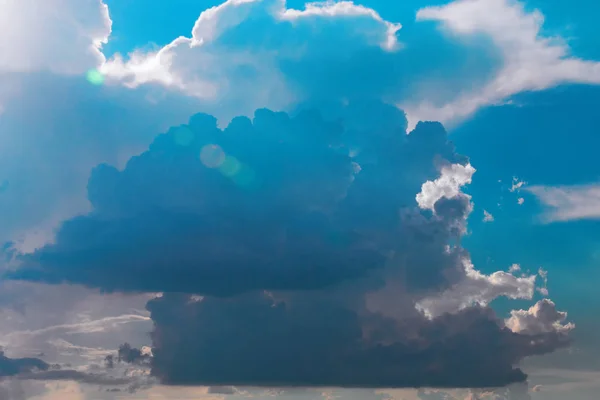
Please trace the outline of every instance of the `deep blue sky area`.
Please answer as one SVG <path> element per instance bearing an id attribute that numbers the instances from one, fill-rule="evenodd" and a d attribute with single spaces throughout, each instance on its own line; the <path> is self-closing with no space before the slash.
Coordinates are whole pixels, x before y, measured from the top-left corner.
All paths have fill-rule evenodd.
<path id="1" fill-rule="evenodd" d="M 127 0 L 110 0 L 106 2 L 109 7 L 113 24 L 113 29 L 110 42 L 104 47 L 106 55 L 111 55 L 117 52 L 126 54 L 138 48 L 148 46 L 152 44 L 163 46 L 179 36 L 189 36 L 195 21 L 203 10 L 221 4 L 220 0 L 184 0 L 162 1 Z"/>

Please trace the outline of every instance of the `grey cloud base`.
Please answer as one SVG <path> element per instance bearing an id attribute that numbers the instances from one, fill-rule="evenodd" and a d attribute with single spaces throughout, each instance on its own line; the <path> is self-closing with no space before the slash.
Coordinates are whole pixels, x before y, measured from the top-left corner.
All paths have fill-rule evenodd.
<path id="1" fill-rule="evenodd" d="M 237 117 L 222 131 L 210 115 L 196 114 L 185 124 L 157 137 L 146 152 L 130 159 L 123 171 L 104 164 L 94 169 L 88 184 L 88 197 L 93 207 L 92 213 L 66 221 L 57 234 L 55 243 L 17 259 L 22 265 L 7 276 L 13 279 L 76 283 L 111 291 L 165 293 L 147 304 L 154 322 L 152 372 L 167 384 L 286 386 L 436 387 L 477 387 L 500 386 L 525 380 L 525 374 L 514 366 L 525 357 L 550 352 L 570 343 L 566 332 L 514 333 L 486 307 L 471 307 L 430 320 L 415 308 L 419 300 L 439 294 L 468 278 L 464 265 L 469 254 L 459 244 L 472 206 L 469 196 L 461 193 L 440 197 L 430 209 L 419 209 L 415 197 L 425 182 L 437 179 L 443 166 L 469 163 L 466 157 L 457 154 L 441 123 L 423 122 L 406 136 L 406 118 L 398 109 L 377 102 L 327 109 L 328 120 L 312 110 L 293 115 L 261 109 L 252 118 Z"/>
<path id="2" fill-rule="evenodd" d="M 472 308 L 455 315 L 446 315 L 432 321 L 417 317 L 400 323 L 374 314 L 361 315 L 333 303 L 299 299 L 295 302 L 279 303 L 266 296 L 258 295 L 232 300 L 208 298 L 196 303 L 184 296 L 166 295 L 150 302 L 148 306 L 155 324 L 153 358 L 153 372 L 163 383 L 179 385 L 322 386 L 361 387 L 497 387 L 526 380 L 526 375 L 514 365 L 524 357 L 550 352 L 569 343 L 564 336 L 552 334 L 542 335 L 521 335 L 504 328 L 489 308 Z M 366 338 L 365 329 L 370 331 Z"/>

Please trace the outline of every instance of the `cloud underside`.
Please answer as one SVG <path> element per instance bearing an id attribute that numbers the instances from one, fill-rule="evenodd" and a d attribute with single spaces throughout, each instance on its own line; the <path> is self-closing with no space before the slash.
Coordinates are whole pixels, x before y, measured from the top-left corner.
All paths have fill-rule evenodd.
<path id="1" fill-rule="evenodd" d="M 475 307 L 431 320 L 419 318 L 404 320 L 402 324 L 374 315 L 362 316 L 330 303 L 299 299 L 296 303 L 278 304 L 259 296 L 233 302 L 211 299 L 195 303 L 185 298 L 166 296 L 149 304 L 156 327 L 153 333 L 154 347 L 153 372 L 163 383 L 181 385 L 199 384 L 205 385 L 309 386 L 375 387 L 496 387 L 526 380 L 526 374 L 512 366 L 525 356 L 543 354 L 567 344 L 566 337 L 558 333 L 531 335 L 519 334 L 501 326 L 489 309 Z"/>

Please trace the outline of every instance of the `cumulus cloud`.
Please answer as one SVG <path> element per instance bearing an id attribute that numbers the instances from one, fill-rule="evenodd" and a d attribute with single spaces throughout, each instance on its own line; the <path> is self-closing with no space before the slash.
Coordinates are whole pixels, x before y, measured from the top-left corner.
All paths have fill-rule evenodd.
<path id="1" fill-rule="evenodd" d="M 473 204 L 460 188 L 470 182 L 474 169 L 465 157 L 458 154 L 439 123 L 420 123 L 410 135 L 406 135 L 404 114 L 374 102 L 368 107 L 345 106 L 352 118 L 329 121 L 313 110 L 293 116 L 260 108 L 252 119 L 237 117 L 224 129 L 219 129 L 215 117 L 196 113 L 186 125 L 177 126 L 158 136 L 145 152 L 130 159 L 122 170 L 103 164 L 94 169 L 88 184 L 88 196 L 93 208 L 89 214 L 64 222 L 54 243 L 16 259 L 21 264 L 7 275 L 13 278 L 54 283 L 73 282 L 111 291 L 165 291 L 147 304 L 153 324 L 152 375 L 173 384 L 286 386 L 290 385 L 393 386 L 499 386 L 525 379 L 524 373 L 513 366 L 525 356 L 547 353 L 568 343 L 511 331 L 485 306 L 499 296 L 528 299 L 533 295 L 535 276 L 519 278 L 503 271 L 485 275 L 473 268 L 466 250 L 458 245 Z M 136 349 L 126 347 L 121 358 L 127 360 L 147 359 Z"/>
<path id="2" fill-rule="evenodd" d="M 538 185 L 527 187 L 526 190 L 536 196 L 539 201 L 548 208 L 542 217 L 544 221 L 548 223 L 569 221 L 573 220 L 596 219 L 600 218 L 600 185 L 594 184 L 587 185 L 561 186 L 544 186 Z"/>
<path id="3" fill-rule="evenodd" d="M 435 124 L 423 124 L 408 137 L 402 130 L 377 138 L 377 131 L 345 131 L 339 124 L 325 121 L 317 113 L 305 112 L 292 119 L 283 113 L 258 110 L 253 121 L 238 117 L 224 130 L 217 129 L 215 118 L 202 114 L 192 117 L 188 125 L 176 127 L 157 137 L 148 151 L 130 160 L 123 172 L 103 164 L 94 170 L 88 185 L 89 199 L 95 209 L 91 214 L 66 222 L 58 233 L 57 242 L 21 259 L 25 264 L 14 275 L 51 282 L 70 281 L 112 290 L 147 291 L 183 291 L 200 294 L 229 295 L 256 289 L 280 290 L 318 288 L 348 279 L 367 275 L 371 270 L 385 267 L 386 254 L 398 247 L 394 237 L 402 223 L 398 213 L 403 206 L 414 204 L 414 195 L 421 183 L 437 174 L 434 158 L 445 157 L 454 162 L 464 159 L 454 154 L 452 144 L 446 141 L 444 129 Z M 357 143 L 365 148 L 352 159 L 347 153 Z M 451 223 L 441 215 L 431 225 Z M 430 270 L 429 280 L 435 280 L 440 274 Z M 187 288 L 182 286 L 181 274 L 187 275 Z M 375 203 L 370 200 L 375 194 L 380 200 Z M 362 169 L 356 174 L 355 163 Z M 409 155 L 398 159 L 398 154 Z"/>
<path id="4" fill-rule="evenodd" d="M 523 2 L 512 0 L 456 0 L 445 5 L 421 8 L 417 14 L 417 21 L 438 21 L 447 32 L 460 37 L 472 37 L 476 35 L 487 35 L 503 56 L 501 66 L 484 85 L 473 90 L 465 90 L 450 101 L 438 104 L 432 99 L 416 104 L 406 103 L 402 106 L 410 116 L 410 121 L 429 119 L 451 122 L 465 118 L 481 107 L 498 103 L 520 92 L 545 89 L 566 83 L 600 84 L 600 63 L 581 59 L 573 55 L 565 39 L 555 36 L 545 36 L 542 32 L 544 17 L 539 10 L 528 11 Z"/>
<path id="5" fill-rule="evenodd" d="M 440 123 L 408 123 L 402 111 L 380 103 L 381 98 L 397 104 L 414 91 L 414 72 L 426 75 L 437 63 L 437 52 L 420 63 L 415 50 L 403 49 L 397 37 L 400 25 L 383 20 L 374 10 L 347 2 L 313 4 L 294 11 L 278 0 L 230 0 L 201 14 L 188 38 L 178 38 L 155 53 L 139 52 L 105 61 L 99 49 L 111 30 L 107 9 L 101 2 L 61 2 L 69 21 L 43 20 L 41 37 L 52 37 L 59 56 L 50 64 L 34 39 L 29 44 L 35 56 L 4 63 L 0 101 L 3 106 L 0 169 L 0 207 L 3 219 L 0 240 L 10 240 L 11 278 L 58 283 L 78 283 L 111 291 L 166 291 L 147 305 L 154 323 L 152 372 L 168 383 L 199 384 L 413 386 L 496 386 L 526 379 L 515 365 L 526 356 L 550 352 L 569 343 L 554 332 L 512 331 L 485 306 L 498 296 L 531 299 L 535 277 L 518 277 L 501 271 L 487 276 L 474 269 L 460 243 L 472 205 L 470 197 L 460 191 L 475 171 L 466 158 L 456 154 Z M 595 64 L 562 57 L 563 47 L 538 38 L 539 25 L 516 4 L 506 19 L 504 1 L 492 3 L 501 18 L 489 25 L 480 1 L 460 1 L 421 13 L 419 17 L 446 21 L 451 29 L 458 14 L 475 10 L 465 31 L 489 33 L 503 53 L 522 54 L 506 62 L 499 76 L 476 99 L 459 97 L 431 119 L 453 119 L 520 90 L 545 88 L 565 80 L 565 67 L 594 72 Z M 57 330 L 89 335 L 126 320 L 132 315 L 59 324 Z M 523 77 L 506 82 L 500 78 L 522 68 L 529 55 L 539 53 L 552 79 Z M 9 2 L 10 35 L 38 25 Z M 534 44 L 524 49 L 517 39 L 497 40 L 498 31 L 514 32 L 512 21 L 519 20 Z M 158 131 L 178 122 L 196 106 L 219 117 L 201 114 L 157 137 L 145 152 L 132 158 Z M 91 84 L 82 78 L 55 75 L 81 73 L 102 63 Z M 290 115 L 259 109 L 251 119 L 233 115 L 251 115 L 256 107 L 289 108 L 299 105 Z M 453 94 L 473 86 L 472 79 L 446 85 Z M 327 118 L 304 110 L 310 104 L 319 104 Z M 40 327 L 26 330 L 42 336 L 55 331 Z M 58 379 L 70 373 L 50 371 L 47 375 Z M 411 117 L 430 117 L 419 108 Z M 442 76 L 457 70 L 445 67 Z"/>
<path id="6" fill-rule="evenodd" d="M 511 311 L 511 317 L 506 320 L 506 326 L 514 332 L 532 334 L 543 334 L 547 333 L 566 334 L 576 326 L 572 323 L 565 323 L 567 316 L 566 312 L 557 311 L 554 302 L 547 299 L 539 301 L 527 310 L 515 310 Z"/>
<path id="7" fill-rule="evenodd" d="M 117 53 L 102 66 L 101 71 L 109 81 L 119 81 L 132 88 L 153 82 L 203 99 L 206 110 L 228 120 L 239 113 L 248 115 L 257 107 L 287 109 L 303 101 L 369 98 L 410 105 L 409 99 L 454 98 L 479 83 L 483 84 L 490 73 L 496 69 L 494 57 L 480 45 L 455 43 L 445 40 L 428 26 L 416 26 L 414 37 L 424 38 L 430 43 L 435 42 L 439 52 L 424 52 L 419 42 L 403 46 L 399 23 L 384 20 L 375 10 L 347 1 L 307 3 L 302 10 L 289 8 L 284 0 L 229 0 L 202 13 L 197 20 L 189 37 L 179 37 L 157 51 L 136 51 L 126 57 Z M 410 107 L 411 131 L 419 120 L 440 120 L 446 117 L 447 112 L 423 113 Z M 443 79 L 444 90 L 439 90 L 440 84 L 425 83 L 430 75 Z M 467 59 L 469 67 L 463 68 Z M 477 104 L 475 108 L 488 103 Z"/>
<path id="8" fill-rule="evenodd" d="M 0 72 L 10 72 L 25 71 L 29 72 L 46 71 L 70 74 L 81 74 L 102 64 L 106 60 L 101 51 L 102 44 L 106 43 L 110 34 L 112 25 L 107 6 L 100 0 L 58 0 L 58 2 L 39 2 L 35 0 L 4 0 L 0 6 L 0 50 L 3 55 L 0 65 Z"/>
<path id="9" fill-rule="evenodd" d="M 498 271 L 486 276 L 475 269 L 470 260 L 464 260 L 465 278 L 451 288 L 434 297 L 430 297 L 420 300 L 417 306 L 429 317 L 434 317 L 448 313 L 454 313 L 460 310 L 476 305 L 485 306 L 495 299 L 502 296 L 514 299 L 532 299 L 537 275 L 518 277 L 509 272 Z"/>
<path id="10" fill-rule="evenodd" d="M 424 30 L 422 37 L 434 35 L 439 52 L 423 52 L 417 42 L 403 48 L 400 42 L 400 24 L 383 19 L 375 10 L 346 1 L 307 4 L 303 9 L 292 9 L 280 0 L 227 1 L 201 13 L 188 37 L 177 38 L 156 52 L 141 52 L 105 60 L 99 49 L 109 36 L 111 23 L 107 7 L 99 0 L 60 0 L 60 14 L 53 5 L 36 6 L 37 13 L 28 12 L 27 1 L 3 2 L 3 40 L 8 53 L 17 55 L 2 59 L 6 64 L 0 77 L 0 106 L 3 110 L 2 135 L 0 139 L 0 207 L 4 223 L 0 229 L 0 241 L 13 240 L 18 251 L 29 252 L 54 239 L 54 230 L 62 220 L 90 210 L 85 195 L 85 182 L 91 167 L 102 162 L 115 163 L 126 159 L 148 143 L 156 132 L 178 122 L 199 105 L 225 122 L 237 115 L 250 115 L 257 108 L 292 109 L 299 104 L 357 99 L 374 99 L 403 104 L 408 99 L 420 98 L 419 87 L 430 73 L 444 79 L 444 92 L 462 93 L 489 72 L 487 59 L 465 70 L 463 61 L 477 59 L 481 49 L 450 43 L 426 26 L 414 28 Z M 101 64 L 102 73 L 92 81 L 105 84 L 97 88 L 85 81 L 84 72 Z M 424 115 L 411 113 L 410 131 L 419 118 L 440 120 L 444 114 Z M 112 85 L 115 81 L 135 89 L 129 90 Z M 454 7 L 468 7 L 462 2 L 454 2 Z M 475 29 L 488 24 L 473 22 Z M 474 16 L 484 13 L 478 5 Z M 9 39 L 15 37 L 28 38 L 23 41 Z M 62 74 L 77 74 L 67 79 Z"/>
<path id="11" fill-rule="evenodd" d="M 435 180 L 426 182 L 423 185 L 421 191 L 416 198 L 418 204 L 421 208 L 433 210 L 436 203 L 442 198 L 452 198 L 457 196 L 461 191 L 462 186 L 471 183 L 472 177 L 476 170 L 469 164 L 465 165 L 457 164 L 445 166 L 441 169 L 441 176 Z"/>
<path id="12" fill-rule="evenodd" d="M 235 113 L 249 114 L 258 107 L 282 108 L 319 94 L 330 98 L 369 96 L 379 98 L 386 92 L 393 93 L 393 88 L 386 88 L 383 79 L 399 88 L 390 71 L 381 71 L 386 77 L 365 75 L 361 84 L 354 79 L 358 68 L 368 68 L 371 63 L 389 63 L 387 53 L 395 51 L 399 46 L 396 34 L 401 25 L 383 20 L 375 10 L 348 1 L 336 2 L 310 3 L 302 10 L 287 8 L 284 0 L 228 0 L 201 13 L 192 29 L 190 37 L 179 37 L 156 52 L 134 52 L 126 58 L 118 54 L 106 62 L 101 69 L 108 79 L 121 81 L 130 87 L 155 82 L 205 100 L 206 110 L 219 113 L 219 117 L 231 118 L 235 116 L 224 111 L 235 105 Z M 362 54 L 372 54 L 374 59 L 370 61 L 357 58 Z"/>
<path id="13" fill-rule="evenodd" d="M 421 8 L 417 14 L 417 21 L 440 21 L 446 30 L 459 37 L 486 35 L 494 48 L 486 52 L 471 43 L 462 43 L 468 51 L 481 53 L 478 58 L 471 57 L 468 71 L 460 68 L 463 55 L 459 52 L 447 52 L 452 56 L 437 60 L 433 64 L 443 63 L 446 68 L 433 70 L 430 56 L 414 50 L 420 46 L 414 42 L 403 48 L 398 39 L 399 24 L 384 20 L 375 10 L 346 1 L 309 3 L 302 10 L 288 8 L 284 0 L 230 0 L 201 13 L 188 37 L 180 37 L 155 52 L 134 52 L 126 58 L 118 54 L 103 65 L 103 73 L 132 87 L 149 82 L 156 82 L 220 105 L 221 109 L 210 110 L 228 118 L 234 116 L 222 110 L 224 104 L 242 106 L 236 112 L 248 113 L 258 106 L 285 108 L 296 102 L 319 97 L 335 98 L 368 96 L 395 102 L 408 111 L 411 131 L 419 120 L 439 120 L 450 123 L 464 118 L 482 107 L 502 101 L 520 92 L 545 89 L 564 83 L 600 83 L 600 64 L 571 56 L 567 42 L 559 37 L 545 37 L 541 33 L 544 18 L 540 11 L 527 12 L 522 3 L 510 0 L 458 0 L 443 6 Z M 347 80 L 359 74 L 362 82 L 349 85 Z M 359 70 L 377 70 L 378 74 L 366 76 Z M 438 78 L 437 85 L 429 81 L 428 73 Z M 431 86 L 439 87 L 442 82 L 446 90 L 432 90 Z M 304 40 L 298 42 L 298 32 L 302 33 Z M 449 45 L 440 41 L 440 48 Z M 489 54 L 497 51 L 498 57 Z"/>

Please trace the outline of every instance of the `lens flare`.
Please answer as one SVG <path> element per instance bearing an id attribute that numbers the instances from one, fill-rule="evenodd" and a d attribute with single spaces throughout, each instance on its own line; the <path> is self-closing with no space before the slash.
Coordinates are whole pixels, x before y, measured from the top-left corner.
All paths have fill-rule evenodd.
<path id="1" fill-rule="evenodd" d="M 247 188 L 254 186 L 256 181 L 256 175 L 254 171 L 250 168 L 244 165 L 242 166 L 236 175 L 232 177 L 233 182 L 237 185 L 242 187 Z"/>
<path id="2" fill-rule="evenodd" d="M 93 70 L 89 70 L 86 74 L 86 78 L 91 84 L 96 85 L 102 85 L 104 82 L 104 76 L 101 72 L 96 69 L 91 69 Z"/>
<path id="3" fill-rule="evenodd" d="M 213 144 L 209 144 L 202 147 L 200 154 L 200 160 L 206 167 L 211 168 L 218 168 L 225 162 L 226 156 L 220 146 Z"/>
<path id="4" fill-rule="evenodd" d="M 227 177 L 232 178 L 237 175 L 242 167 L 242 165 L 238 159 L 232 156 L 227 155 L 222 163 L 219 167 L 220 172 Z"/>

